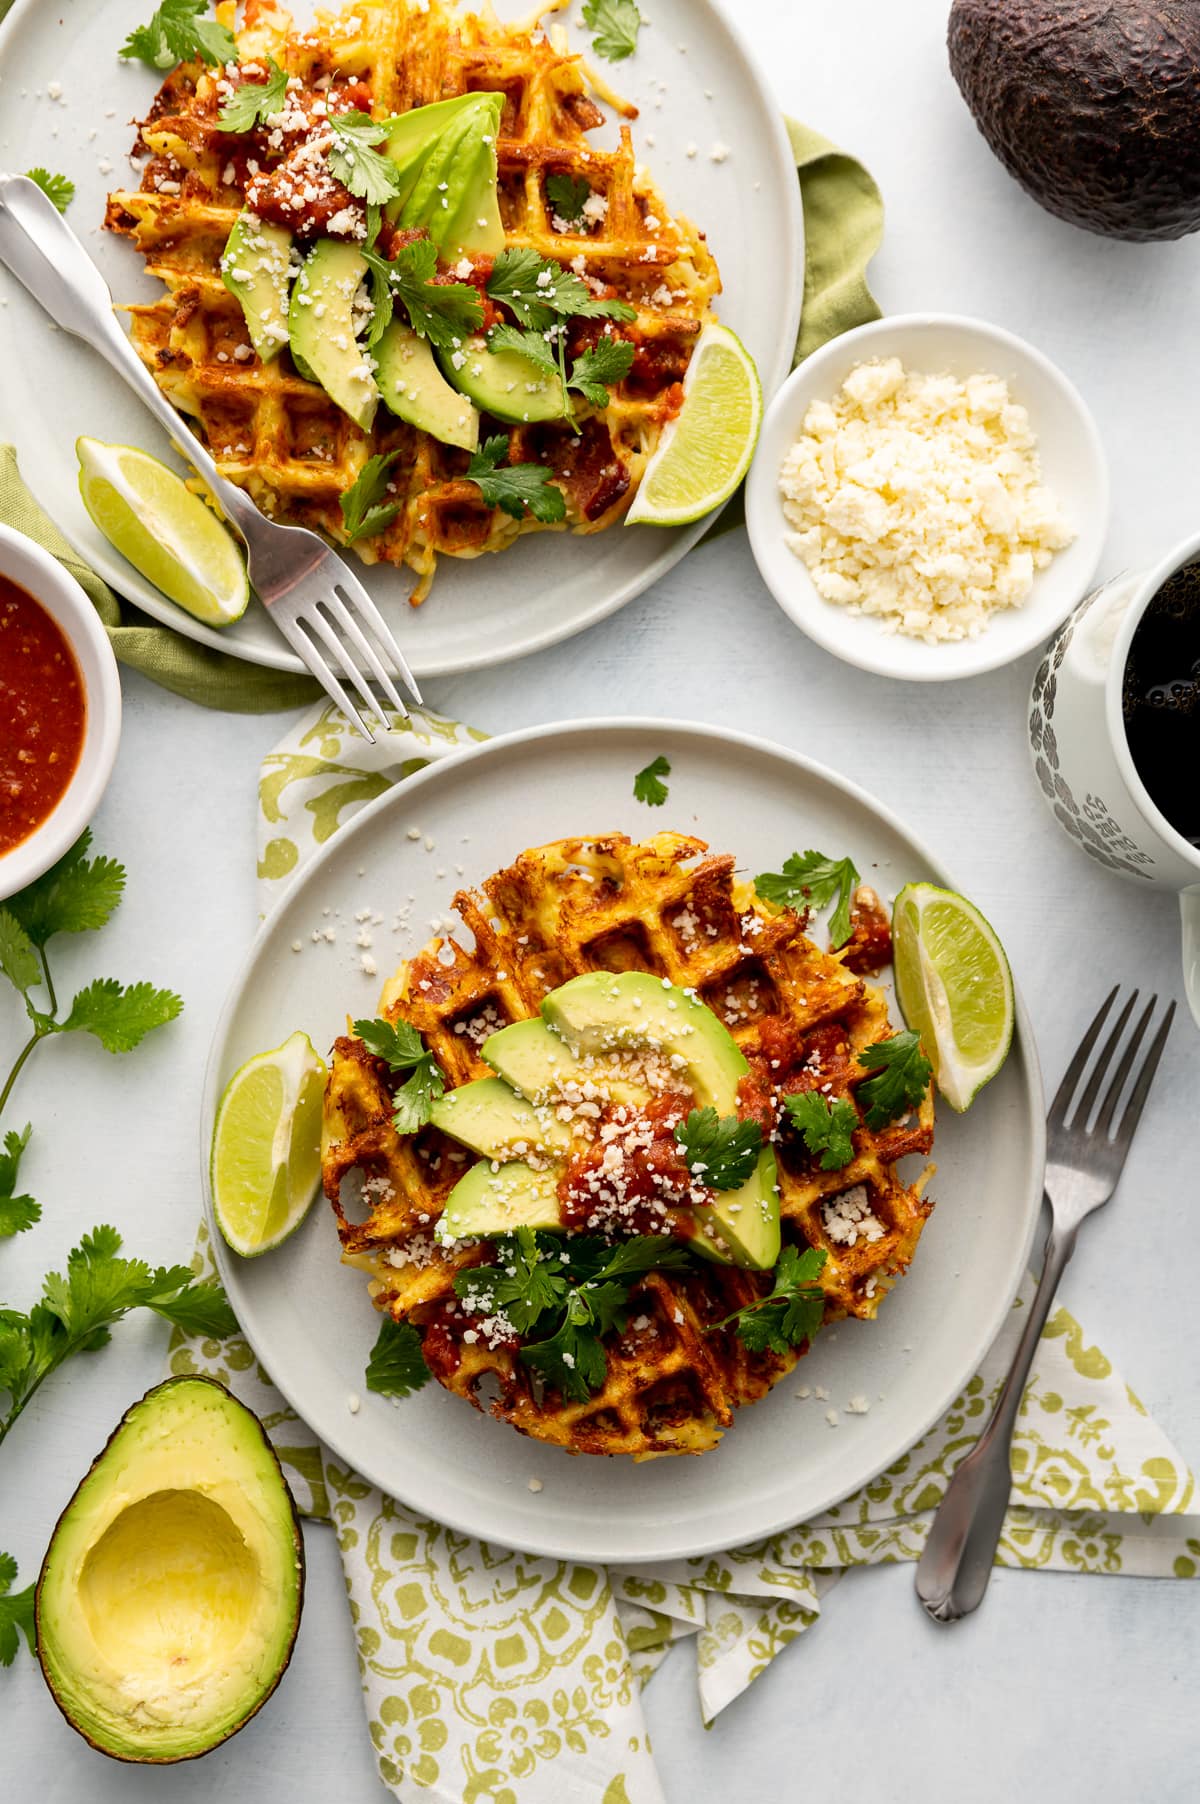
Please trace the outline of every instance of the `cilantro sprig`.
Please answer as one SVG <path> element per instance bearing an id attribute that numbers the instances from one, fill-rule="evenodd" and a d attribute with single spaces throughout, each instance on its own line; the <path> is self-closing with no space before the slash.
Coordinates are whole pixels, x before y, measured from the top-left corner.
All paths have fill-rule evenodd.
<path id="1" fill-rule="evenodd" d="M 389 1316 L 384 1316 L 366 1368 L 365 1381 L 366 1389 L 388 1396 L 407 1397 L 427 1383 L 431 1375 L 423 1355 L 419 1333 L 411 1323 L 398 1323 Z"/>
<path id="2" fill-rule="evenodd" d="M 494 327 L 488 335 L 488 348 L 495 352 L 513 351 L 532 361 L 546 377 L 561 380 L 563 396 L 562 418 L 568 416 L 567 390 L 575 388 L 595 407 L 605 407 L 609 400 L 609 386 L 627 375 L 634 359 L 635 347 L 630 341 L 606 337 L 574 359 L 568 372 L 565 356 L 565 331 L 562 321 L 549 326 L 545 332 L 525 330 L 506 324 Z"/>
<path id="3" fill-rule="evenodd" d="M 394 118 L 373 119 L 369 113 L 355 109 L 331 116 L 328 120 L 332 140 L 326 154 L 326 160 L 333 175 L 352 194 L 373 204 L 380 204 L 394 197 L 400 190 L 403 179 L 398 165 L 376 148 L 387 137 L 397 122 Z"/>
<path id="4" fill-rule="evenodd" d="M 468 283 L 434 281 L 438 269 L 436 248 L 428 238 L 419 238 L 399 247 L 390 261 L 368 246 L 363 248 L 371 278 L 372 320 L 368 335 L 368 348 L 376 344 L 392 317 L 394 299 L 401 300 L 414 331 L 442 351 L 454 351 L 483 324 L 483 308 L 477 289 Z"/>
<path id="5" fill-rule="evenodd" d="M 9 1238 L 32 1227 L 41 1218 L 41 1208 L 31 1195 L 15 1193 L 21 1159 L 31 1134 L 31 1126 L 27 1124 L 21 1132 L 10 1130 L 4 1137 L 3 1150 L 0 1154 L 0 1239 Z"/>
<path id="6" fill-rule="evenodd" d="M 601 1338 L 615 1327 L 624 1327 L 630 1295 L 635 1283 L 650 1270 L 677 1269 L 687 1263 L 687 1249 L 679 1242 L 660 1235 L 634 1236 L 612 1245 L 589 1235 L 564 1240 L 523 1228 L 495 1242 L 495 1265 L 470 1268 L 455 1275 L 455 1291 L 474 1317 L 497 1317 L 523 1339 L 540 1330 L 540 1337 L 521 1346 L 520 1359 L 537 1371 L 544 1381 L 573 1401 L 584 1401 L 603 1385 L 607 1364 Z"/>
<path id="7" fill-rule="evenodd" d="M 762 1129 L 756 1120 L 741 1121 L 736 1115 L 719 1117 L 716 1108 L 710 1105 L 700 1110 L 693 1109 L 673 1132 L 694 1177 L 707 1188 L 721 1191 L 741 1188 L 753 1173 L 762 1145 Z"/>
<path id="8" fill-rule="evenodd" d="M 921 1051 L 918 1033 L 905 1030 L 866 1048 L 857 1055 L 861 1067 L 876 1074 L 859 1086 L 858 1098 L 866 1106 L 864 1119 L 870 1128 L 877 1129 L 918 1107 L 927 1092 L 932 1074 L 932 1064 Z"/>
<path id="9" fill-rule="evenodd" d="M 411 1072 L 408 1080 L 393 1096 L 393 1123 L 398 1134 L 405 1135 L 415 1133 L 430 1120 L 432 1101 L 444 1095 L 444 1077 L 432 1052 L 427 1049 L 419 1033 L 405 1021 L 390 1022 L 377 1018 L 355 1020 L 354 1030 L 369 1052 L 385 1061 L 393 1072 Z"/>
<path id="10" fill-rule="evenodd" d="M 40 165 L 24 171 L 25 175 L 39 187 L 60 213 L 64 213 L 74 197 L 76 191 L 75 184 L 66 176 L 51 172 Z"/>
<path id="11" fill-rule="evenodd" d="M 207 0 L 163 0 L 148 23 L 133 30 L 118 53 L 122 58 L 139 60 L 155 69 L 166 70 L 181 62 L 199 60 L 211 65 L 218 65 L 236 59 L 236 45 L 233 32 L 208 16 Z"/>
<path id="12" fill-rule="evenodd" d="M 593 46 L 598 54 L 611 61 L 622 61 L 634 53 L 642 20 L 636 0 L 585 0 L 582 10 L 583 22 L 593 34 Z"/>
<path id="13" fill-rule="evenodd" d="M 32 1583 L 17 1593 L 11 1589 L 18 1576 L 17 1562 L 10 1554 L 0 1551 L 0 1665 L 10 1666 L 19 1651 L 20 1635 L 24 1635 L 30 1654 L 34 1656 L 36 1649 L 35 1598 L 36 1584 Z"/>
<path id="14" fill-rule="evenodd" d="M 593 192 L 589 184 L 585 179 L 565 173 L 555 173 L 548 176 L 545 184 L 547 198 L 553 210 L 553 215 L 565 225 L 578 225 L 584 221 L 584 207 Z"/>
<path id="15" fill-rule="evenodd" d="M 633 791 L 634 799 L 650 806 L 662 806 L 668 798 L 668 785 L 660 779 L 669 776 L 671 769 L 670 763 L 665 756 L 659 755 L 635 775 Z"/>
<path id="16" fill-rule="evenodd" d="M 821 1170 L 842 1169 L 854 1157 L 853 1134 L 860 1123 L 853 1104 L 842 1098 L 831 1099 L 814 1090 L 807 1090 L 787 1096 L 784 1106 L 791 1123 L 801 1135 L 810 1155 L 819 1156 Z"/>
<path id="17" fill-rule="evenodd" d="M 0 1088 L 0 1113 L 4 1108 L 22 1069 L 42 1040 L 64 1032 L 88 1032 L 113 1054 L 133 1050 L 147 1034 L 177 1017 L 184 1005 L 176 994 L 144 982 L 125 986 L 112 979 L 96 979 L 76 994 L 65 1016 L 61 1015 L 47 951 L 48 943 L 59 934 L 91 931 L 104 926 L 120 903 L 125 884 L 124 867 L 108 856 L 86 857 L 92 840 L 87 830 L 73 847 L 44 875 L 0 907 L 0 973 L 21 995 L 33 1030 Z M 46 1006 L 40 1006 L 35 997 L 44 990 Z"/>
<path id="18" fill-rule="evenodd" d="M 851 935 L 850 905 L 861 876 L 850 857 L 834 860 L 815 850 L 808 850 L 802 855 L 795 853 L 785 861 L 782 872 L 761 874 L 755 878 L 755 886 L 760 896 L 776 905 L 802 908 L 809 904 L 818 909 L 825 907 L 836 895 L 837 902 L 829 921 L 830 944 L 835 949 L 843 945 Z"/>
<path id="19" fill-rule="evenodd" d="M 241 134 L 251 132 L 259 122 L 282 110 L 287 93 L 288 75 L 269 54 L 265 59 L 268 74 L 265 82 L 243 81 L 219 110 L 217 122 L 223 132 Z"/>
<path id="20" fill-rule="evenodd" d="M 43 1382 L 68 1359 L 81 1352 L 94 1352 L 109 1342 L 112 1327 L 133 1309 L 145 1308 L 190 1333 L 222 1339 L 238 1331 L 236 1321 L 220 1284 L 196 1280 L 188 1265 L 152 1268 L 146 1262 L 121 1256 L 122 1238 L 113 1227 L 101 1225 L 86 1233 L 68 1255 L 65 1273 L 51 1272 L 44 1278 L 41 1296 L 28 1313 L 0 1308 L 0 1394 L 9 1397 L 7 1413 L 0 1417 L 0 1443 Z"/>
<path id="21" fill-rule="evenodd" d="M 368 459 L 351 486 L 340 495 L 340 506 L 347 539 L 351 544 L 364 537 L 374 536 L 386 528 L 399 512 L 399 503 L 386 502 L 384 498 L 388 492 L 388 477 L 392 467 L 401 454 L 398 449 L 385 454 L 377 454 Z"/>
<path id="22" fill-rule="evenodd" d="M 610 387 L 628 375 L 635 353 L 635 345 L 627 340 L 604 336 L 597 343 L 574 360 L 567 381 L 567 387 L 576 389 L 594 406 L 602 408 L 608 404 Z"/>
<path id="23" fill-rule="evenodd" d="M 507 435 L 495 435 L 485 441 L 471 459 L 466 472 L 466 479 L 476 484 L 487 506 L 501 509 L 512 517 L 522 520 L 527 512 L 544 524 L 564 520 L 566 511 L 565 495 L 552 481 L 552 471 L 546 466 L 535 464 L 508 465 L 502 461 L 510 451 Z"/>
<path id="24" fill-rule="evenodd" d="M 754 1352 L 769 1351 L 781 1355 L 807 1341 L 812 1342 L 821 1326 L 824 1309 L 824 1294 L 819 1281 L 827 1256 L 825 1250 L 809 1247 L 802 1254 L 792 1245 L 783 1249 L 773 1274 L 774 1284 L 770 1293 L 736 1311 L 711 1327 L 708 1332 L 731 1325 L 745 1345 Z"/>
<path id="25" fill-rule="evenodd" d="M 636 309 L 624 301 L 596 297 L 581 276 L 565 271 L 557 261 L 543 258 L 532 248 L 507 248 L 496 257 L 486 288 L 492 300 L 507 307 L 522 326 L 529 330 L 544 332 L 558 320 L 573 317 L 594 317 L 625 321 L 636 319 Z"/>

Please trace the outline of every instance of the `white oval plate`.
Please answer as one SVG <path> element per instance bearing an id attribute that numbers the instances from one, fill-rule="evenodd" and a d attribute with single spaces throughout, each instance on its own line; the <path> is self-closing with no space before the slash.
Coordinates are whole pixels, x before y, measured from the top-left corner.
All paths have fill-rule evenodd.
<path id="1" fill-rule="evenodd" d="M 379 1328 L 362 1273 L 342 1266 L 332 1214 L 319 1201 L 299 1231 L 276 1252 L 248 1263 L 229 1253 L 214 1231 L 221 1274 L 254 1351 L 288 1400 L 337 1455 L 390 1494 L 464 1533 L 556 1557 L 625 1563 L 684 1557 L 752 1541 L 829 1507 L 895 1460 L 940 1416 L 975 1369 L 1000 1326 L 1023 1270 L 1042 1192 L 1044 1140 L 1040 1078 L 1027 1018 L 1019 1001 L 1017 1033 L 1008 1063 L 966 1117 L 939 1110 L 935 1209 L 910 1273 L 886 1300 L 875 1324 L 847 1323 L 820 1337 L 802 1378 L 828 1387 L 843 1424 L 831 1430 L 822 1404 L 797 1401 L 792 1381 L 740 1413 L 716 1451 L 643 1463 L 576 1456 L 531 1441 L 431 1384 L 398 1407 L 364 1390 L 362 1371 Z M 204 1172 L 215 1105 L 235 1068 L 300 1027 L 325 1051 L 351 1014 L 373 1013 L 382 979 L 448 915 L 455 888 L 479 881 L 529 846 L 577 833 L 695 831 L 750 872 L 777 868 L 790 852 L 815 845 L 834 855 L 851 854 L 865 877 L 889 895 L 909 880 L 953 881 L 879 803 L 822 767 L 767 743 L 697 725 L 609 721 L 545 727 L 505 737 L 430 767 L 367 807 L 305 867 L 260 931 L 223 1011 L 210 1057 L 201 1116 Z M 669 804 L 653 810 L 632 800 L 633 774 L 660 753 L 672 763 Z M 367 907 L 385 918 L 373 931 L 379 977 L 363 976 L 354 916 Z M 872 1401 L 868 1415 L 846 1416 L 845 1402 L 860 1392 Z M 392 933 L 397 908 L 411 912 L 411 929 Z M 334 923 L 333 944 L 310 936 Z M 362 1395 L 361 1413 L 350 1413 L 350 1394 Z"/>
<path id="2" fill-rule="evenodd" d="M 768 400 L 791 366 L 803 289 L 803 225 L 797 177 L 778 106 L 733 26 L 709 0 L 659 0 L 633 59 L 602 70 L 642 111 L 633 125 L 635 150 L 648 165 L 670 206 L 703 226 L 725 277 L 718 311 L 754 355 Z M 134 134 L 128 121 L 147 110 L 158 83 L 151 70 L 118 61 L 117 48 L 153 8 L 153 0 L 19 0 L 0 29 L 0 170 L 42 165 L 68 175 L 78 186 L 68 216 L 120 302 L 150 300 L 161 292 L 130 245 L 101 230 L 107 192 L 139 181 L 126 157 Z M 711 522 L 711 516 L 684 529 L 616 528 L 596 536 L 534 535 L 501 554 L 473 560 L 442 559 L 429 601 L 411 610 L 412 572 L 353 563 L 380 604 L 418 677 L 470 670 L 533 652 L 591 626 L 639 594 L 680 559 Z M 78 494 L 74 441 L 81 434 L 132 444 L 173 460 L 164 436 L 125 386 L 92 351 L 53 327 L 6 270 L 0 269 L 5 374 L 0 389 L 0 434 L 16 442 L 26 482 L 78 551 L 118 592 L 190 638 L 262 665 L 297 671 L 303 667 L 257 603 L 232 627 L 216 633 L 175 606 L 112 550 L 88 518 Z M 502 15 L 527 13 L 529 0 L 499 0 Z M 571 41 L 586 52 L 588 34 L 572 24 Z M 708 152 L 720 145 L 734 147 L 726 160 L 713 161 Z M 616 127 L 610 120 L 596 142 L 615 143 Z M 59 84 L 61 99 L 48 99 L 47 84 Z M 306 18 L 307 0 L 296 0 L 293 11 Z"/>

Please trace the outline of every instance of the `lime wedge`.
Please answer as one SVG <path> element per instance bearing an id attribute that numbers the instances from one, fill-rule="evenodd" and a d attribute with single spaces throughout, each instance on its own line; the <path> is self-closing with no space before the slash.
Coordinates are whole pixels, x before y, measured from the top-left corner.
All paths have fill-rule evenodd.
<path id="1" fill-rule="evenodd" d="M 82 437 L 76 441 L 81 496 L 90 517 L 107 539 L 142 575 L 196 619 L 210 626 L 224 626 L 240 618 L 248 605 L 250 591 L 241 548 L 210 508 L 165 463 L 137 449 Z"/>
<path id="2" fill-rule="evenodd" d="M 279 1048 L 253 1057 L 232 1076 L 219 1105 L 213 1136 L 211 1179 L 215 1218 L 225 1240 L 237 1253 L 250 1258 L 276 1247 L 298 1227 L 312 1203 L 320 1177 L 321 1114 L 327 1068 L 304 1033 L 296 1032 Z"/>
<path id="3" fill-rule="evenodd" d="M 757 442 L 763 411 L 761 386 L 753 360 L 732 330 L 716 324 L 705 327 L 698 341 L 685 377 L 683 406 L 647 466 L 626 522 L 670 526 L 696 520 L 728 499 L 747 472 Z"/>
<path id="4" fill-rule="evenodd" d="M 940 1091 L 952 1108 L 961 1113 L 1004 1064 L 1011 1042 L 1014 1023 L 1014 995 L 1009 965 L 1001 943 L 983 915 L 960 894 L 926 883 L 906 886 L 896 899 L 892 924 L 897 998 L 906 1023 L 920 1034 Z"/>

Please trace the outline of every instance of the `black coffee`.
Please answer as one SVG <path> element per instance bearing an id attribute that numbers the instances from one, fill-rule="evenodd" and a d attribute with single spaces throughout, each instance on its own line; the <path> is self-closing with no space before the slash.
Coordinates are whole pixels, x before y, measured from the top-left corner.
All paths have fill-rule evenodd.
<path id="1" fill-rule="evenodd" d="M 1200 845 L 1200 564 L 1191 564 L 1173 573 L 1150 602 L 1135 632 L 1125 670 L 1122 701 L 1126 736 L 1133 761 L 1151 799 L 1179 833 Z"/>

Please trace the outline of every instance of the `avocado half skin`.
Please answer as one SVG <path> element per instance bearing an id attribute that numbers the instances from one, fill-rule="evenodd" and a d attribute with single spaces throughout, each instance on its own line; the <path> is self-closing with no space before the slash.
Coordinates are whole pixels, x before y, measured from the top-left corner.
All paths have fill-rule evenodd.
<path id="1" fill-rule="evenodd" d="M 306 1581 L 306 1564 L 303 1538 L 295 1501 L 276 1452 L 260 1420 L 240 1398 L 233 1398 L 255 1423 L 270 1459 L 278 1470 L 280 1481 L 289 1505 L 292 1541 L 297 1563 L 297 1595 L 293 1627 L 271 1685 L 247 1713 L 210 1744 L 191 1751 L 168 1755 L 121 1753 L 95 1742 L 76 1722 L 59 1694 L 42 1654 L 42 1597 L 50 1556 L 61 1523 L 71 1509 L 82 1485 L 104 1458 L 115 1438 L 125 1426 L 130 1414 L 148 1400 L 181 1385 L 205 1384 L 230 1397 L 235 1395 L 216 1380 L 198 1373 L 172 1377 L 153 1387 L 126 1410 L 80 1480 L 56 1522 L 38 1576 L 35 1598 L 35 1639 L 39 1665 L 49 1693 L 70 1727 L 97 1752 L 126 1764 L 169 1765 L 201 1758 L 220 1746 L 245 1727 L 274 1694 L 290 1663 L 302 1616 Z"/>
<path id="2" fill-rule="evenodd" d="M 983 136 L 1005 167 L 1035 200 L 1054 215 L 1091 232 L 1132 241 L 1175 239 L 1200 228 L 1200 11 L 1195 0 L 955 0 L 947 27 L 950 69 Z"/>

